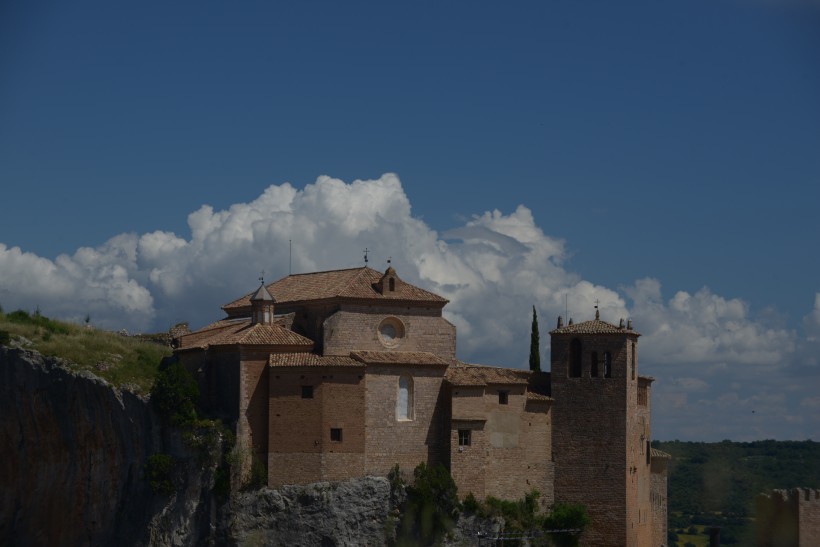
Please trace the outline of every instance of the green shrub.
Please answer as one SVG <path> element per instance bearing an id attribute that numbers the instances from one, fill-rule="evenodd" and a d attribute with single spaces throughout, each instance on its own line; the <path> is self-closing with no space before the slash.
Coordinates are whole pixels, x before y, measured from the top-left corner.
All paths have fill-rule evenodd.
<path id="1" fill-rule="evenodd" d="M 33 324 L 33 320 L 29 314 L 29 313 L 23 310 L 17 310 L 10 313 L 6 316 L 7 320 L 13 323 L 22 324 Z"/>
<path id="2" fill-rule="evenodd" d="M 472 492 L 469 492 L 465 498 L 462 505 L 465 512 L 471 514 L 477 514 L 481 508 L 479 503 Z"/>
<path id="3" fill-rule="evenodd" d="M 11 338 L 9 332 L 5 330 L 0 330 L 0 346 L 8 346 L 10 343 Z"/>
<path id="4" fill-rule="evenodd" d="M 591 521 L 585 507 L 580 504 L 563 504 L 559 503 L 554 506 L 551 514 L 546 517 L 544 521 L 544 528 L 548 530 L 578 530 L 578 532 L 564 532 L 552 534 L 553 541 L 560 547 L 571 547 L 579 545 L 579 538 L 584 529 L 589 525 Z"/>
<path id="5" fill-rule="evenodd" d="M 163 369 L 159 373 L 151 389 L 151 401 L 161 418 L 168 423 L 179 425 L 192 424 L 197 418 L 196 407 L 199 397 L 199 389 L 195 380 L 180 362 L 172 361 Z"/>
<path id="6" fill-rule="evenodd" d="M 216 496 L 223 499 L 230 496 L 230 469 L 228 465 L 224 463 L 217 468 L 214 477 L 214 484 L 213 491 Z"/>
<path id="7" fill-rule="evenodd" d="M 247 486 L 248 489 L 258 489 L 267 486 L 268 478 L 267 468 L 259 458 L 254 455 L 251 462 L 251 468 Z"/>
<path id="8" fill-rule="evenodd" d="M 44 329 L 47 333 L 64 335 L 69 334 L 70 330 L 68 326 L 61 322 L 50 319 L 40 314 L 39 309 L 32 315 L 23 310 L 17 310 L 7 315 L 6 318 L 9 322 L 21 325 L 32 325 Z"/>
<path id="9" fill-rule="evenodd" d="M 387 477 L 390 483 L 391 489 L 393 491 L 405 488 L 405 483 L 402 477 L 400 467 L 397 462 L 391 469 L 388 473 Z"/>
<path id="10" fill-rule="evenodd" d="M 175 489 L 173 479 L 173 472 L 176 466 L 176 461 L 173 456 L 166 454 L 154 454 L 149 457 L 145 466 L 145 474 L 150 487 L 154 493 L 168 495 L 172 493 Z"/>
<path id="11" fill-rule="evenodd" d="M 428 466 L 421 462 L 414 470 L 414 483 L 407 487 L 407 499 L 403 507 L 398 537 L 398 545 L 428 545 L 436 543 L 448 532 L 452 529 L 459 513 L 460 507 L 455 483 L 446 468 L 440 463 L 434 466 Z"/>

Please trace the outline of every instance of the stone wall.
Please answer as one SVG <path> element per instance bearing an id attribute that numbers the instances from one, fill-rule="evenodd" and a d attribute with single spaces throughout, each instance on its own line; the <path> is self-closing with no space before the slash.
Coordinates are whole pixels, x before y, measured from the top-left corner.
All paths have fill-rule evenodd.
<path id="1" fill-rule="evenodd" d="M 551 460 L 551 430 L 549 401 L 528 401 L 524 385 L 495 386 L 481 387 L 458 386 L 451 389 L 452 403 L 452 421 L 450 435 L 450 452 L 451 472 L 462 498 L 471 492 L 479 499 L 489 496 L 507 500 L 516 500 L 536 489 L 541 495 L 542 509 L 552 505 L 554 472 Z M 470 445 L 459 445 L 459 430 L 470 432 Z M 500 403 L 499 392 L 506 393 L 506 404 Z"/>
<path id="2" fill-rule="evenodd" d="M 820 489 L 796 488 L 789 490 L 777 490 L 758 496 L 756 501 L 757 535 L 757 547 L 812 547 L 820 545 Z"/>
<path id="3" fill-rule="evenodd" d="M 446 359 L 455 357 L 456 334 L 454 326 L 441 316 L 441 309 L 351 306 L 347 305 L 326 319 L 324 324 L 323 335 L 324 355 L 349 355 L 351 351 L 362 350 L 387 351 L 420 351 L 429 352 Z M 386 344 L 379 334 L 379 324 L 388 317 L 399 321 L 403 327 L 401 335 Z"/>
<path id="4" fill-rule="evenodd" d="M 403 365 L 367 365 L 366 412 L 365 421 L 366 449 L 365 474 L 385 476 L 396 463 L 406 472 L 411 472 L 420 462 L 449 465 L 448 430 L 446 426 L 446 401 L 443 387 L 444 367 Z M 400 376 L 412 377 L 413 401 L 412 419 L 400 420 L 397 416 L 398 387 Z"/>

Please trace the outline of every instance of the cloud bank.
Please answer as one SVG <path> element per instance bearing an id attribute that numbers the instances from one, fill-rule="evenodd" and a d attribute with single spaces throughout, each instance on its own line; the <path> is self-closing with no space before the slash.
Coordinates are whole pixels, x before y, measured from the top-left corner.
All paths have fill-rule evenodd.
<path id="1" fill-rule="evenodd" d="M 298 190 L 289 184 L 271 185 L 255 200 L 218 211 L 206 205 L 188 215 L 189 235 L 162 232 L 115 235 L 99 248 L 84 248 L 52 260 L 0 243 L 0 302 L 6 310 L 40 308 L 44 314 L 79 321 L 88 313 L 97 327 L 156 332 L 185 319 L 195 328 L 222 316 L 218 306 L 254 289 L 262 269 L 268 281 L 293 273 L 361 266 L 363 249 L 370 249 L 370 266 L 383 270 L 389 257 L 402 277 L 450 299 L 445 316 L 458 327 L 458 354 L 464 360 L 522 368 L 526 366 L 532 305 L 538 309 L 543 341 L 566 306 L 576 322 L 592 318 L 597 300 L 602 318 L 616 324 L 620 318 L 632 318 L 640 337 L 640 372 L 659 378 L 654 396 L 656 438 L 737 439 L 773 437 L 817 438 L 820 427 L 807 411 L 817 406 L 815 395 L 789 393 L 801 385 L 783 380 L 776 393 L 770 393 L 772 376 L 789 377 L 790 362 L 820 345 L 820 292 L 804 322 L 805 340 L 783 327 L 770 327 L 754 317 L 743 300 L 722 298 L 705 287 L 693 294 L 681 291 L 665 300 L 659 279 L 644 278 L 617 290 L 583 279 L 568 269 L 565 240 L 544 234 L 524 205 L 509 214 L 489 210 L 444 233 L 438 233 L 412 214 L 411 205 L 396 174 L 386 174 L 376 180 L 358 180 L 350 183 L 324 176 Z M 740 416 L 750 405 L 796 423 L 785 433 L 776 421 Z M 739 416 L 717 427 L 709 415 Z M 547 346 L 541 363 L 550 362 Z"/>

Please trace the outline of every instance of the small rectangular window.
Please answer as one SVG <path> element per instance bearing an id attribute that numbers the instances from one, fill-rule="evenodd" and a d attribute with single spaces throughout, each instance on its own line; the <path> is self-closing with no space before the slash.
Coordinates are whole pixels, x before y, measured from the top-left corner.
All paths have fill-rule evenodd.
<path id="1" fill-rule="evenodd" d="M 508 392 L 506 391 L 499 391 L 498 394 L 498 400 L 499 404 L 506 405 L 508 404 Z"/>
<path id="2" fill-rule="evenodd" d="M 313 397 L 313 386 L 307 385 L 309 386 L 301 386 L 301 398 L 306 399 L 312 399 Z"/>
<path id="3" fill-rule="evenodd" d="M 330 431 L 330 440 L 333 442 L 342 442 L 342 429 L 340 428 L 331 428 Z"/>
<path id="4" fill-rule="evenodd" d="M 470 446 L 471 442 L 471 430 L 467 429 L 458 429 L 458 438 L 459 446 Z"/>

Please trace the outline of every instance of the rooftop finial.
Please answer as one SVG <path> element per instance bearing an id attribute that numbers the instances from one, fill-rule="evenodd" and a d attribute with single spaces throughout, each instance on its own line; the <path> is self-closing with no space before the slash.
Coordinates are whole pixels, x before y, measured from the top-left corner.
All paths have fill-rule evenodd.
<path id="1" fill-rule="evenodd" d="M 264 284 L 264 275 L 265 271 L 263 269 L 260 274 L 259 280 L 262 285 Z"/>
<path id="2" fill-rule="evenodd" d="M 366 266 L 368 262 L 368 254 L 369 250 L 366 248 L 364 250 L 364 260 Z"/>
<path id="3" fill-rule="evenodd" d="M 392 256 L 390 257 L 388 257 L 387 261 L 388 265 L 391 265 L 392 261 Z"/>
<path id="4" fill-rule="evenodd" d="M 599 308 L 599 301 L 600 300 L 596 299 L 594 309 L 595 307 L 595 320 L 599 320 L 600 319 Z"/>

